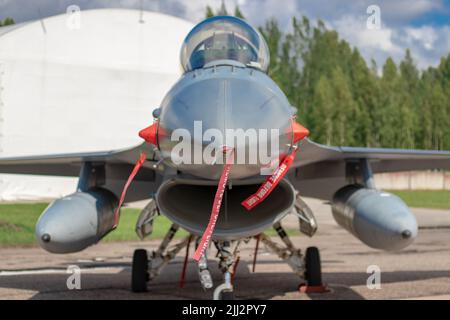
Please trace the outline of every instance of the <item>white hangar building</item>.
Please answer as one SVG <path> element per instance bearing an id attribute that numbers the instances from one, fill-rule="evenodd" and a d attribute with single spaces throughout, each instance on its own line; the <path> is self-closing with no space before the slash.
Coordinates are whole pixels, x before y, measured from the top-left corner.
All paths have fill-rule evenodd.
<path id="1" fill-rule="evenodd" d="M 152 123 L 152 112 L 161 102 L 164 95 L 181 75 L 179 53 L 184 38 L 193 26 L 190 22 L 168 15 L 152 12 L 118 9 L 101 9 L 80 12 L 79 16 L 65 14 L 29 23 L 0 28 L 0 156 L 12 156 L 110 150 L 133 146 L 142 142 L 137 132 Z M 0 200 L 32 200 L 58 197 L 73 192 L 76 186 L 76 178 L 66 178 L 1 174 L 0 179 Z"/>

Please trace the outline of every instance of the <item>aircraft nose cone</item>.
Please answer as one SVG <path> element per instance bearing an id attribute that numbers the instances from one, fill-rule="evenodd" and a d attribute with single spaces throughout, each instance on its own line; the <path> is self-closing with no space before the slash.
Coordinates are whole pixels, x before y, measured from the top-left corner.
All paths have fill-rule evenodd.
<path id="1" fill-rule="evenodd" d="M 278 90 L 276 85 L 264 73 L 251 71 L 247 68 L 233 68 L 229 66 L 219 66 L 215 69 L 203 70 L 184 76 L 171 91 L 165 99 L 161 108 L 161 114 L 159 119 L 158 142 L 162 156 L 169 165 L 175 167 L 181 172 L 208 179 L 215 180 L 219 179 L 222 172 L 222 164 L 216 164 L 217 157 L 211 151 L 224 145 L 235 148 L 235 162 L 231 171 L 231 179 L 240 179 L 260 175 L 262 168 L 268 167 L 281 154 L 286 154 L 292 139 L 292 109 L 286 97 Z M 298 139 L 307 132 L 298 130 Z M 184 140 L 190 142 L 183 144 Z"/>

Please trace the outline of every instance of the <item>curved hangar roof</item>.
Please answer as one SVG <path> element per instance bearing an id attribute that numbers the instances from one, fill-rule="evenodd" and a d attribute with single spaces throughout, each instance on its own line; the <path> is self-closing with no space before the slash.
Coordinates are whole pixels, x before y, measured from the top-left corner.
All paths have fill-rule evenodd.
<path id="1" fill-rule="evenodd" d="M 0 121 L 4 121 L 0 129 L 2 137 L 0 143 L 1 155 L 17 155 L 104 150 L 128 147 L 141 142 L 136 133 L 152 121 L 152 110 L 159 105 L 164 95 L 181 74 L 179 54 L 183 40 L 194 25 L 190 22 L 160 13 L 118 9 L 101 9 L 80 12 L 79 28 L 73 28 L 69 16 L 65 14 L 33 22 L 0 29 L 0 88 Z"/>

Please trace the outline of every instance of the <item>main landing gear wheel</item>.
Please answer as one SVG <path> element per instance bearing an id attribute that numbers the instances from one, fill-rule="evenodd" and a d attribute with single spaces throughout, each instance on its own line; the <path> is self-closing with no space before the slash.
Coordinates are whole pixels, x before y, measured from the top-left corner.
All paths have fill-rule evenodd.
<path id="1" fill-rule="evenodd" d="M 321 263 L 319 251 L 317 247 L 308 247 L 306 251 L 305 258 L 305 278 L 307 285 L 313 287 L 318 286 L 322 286 L 322 282 Z"/>
<path id="2" fill-rule="evenodd" d="M 133 292 L 143 292 L 147 291 L 147 281 L 149 280 L 148 269 L 148 265 L 149 261 L 148 258 L 147 251 L 143 249 L 138 249 L 134 251 L 132 266 L 132 277 L 131 288 Z"/>

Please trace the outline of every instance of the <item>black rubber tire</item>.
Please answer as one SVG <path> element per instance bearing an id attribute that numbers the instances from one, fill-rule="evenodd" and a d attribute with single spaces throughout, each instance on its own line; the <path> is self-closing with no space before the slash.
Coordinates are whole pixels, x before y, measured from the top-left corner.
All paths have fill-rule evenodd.
<path id="1" fill-rule="evenodd" d="M 233 291 L 222 291 L 220 295 L 220 300 L 224 300 L 227 301 L 231 300 L 235 300 L 234 293 Z"/>
<path id="2" fill-rule="evenodd" d="M 322 284 L 321 260 L 319 251 L 317 247 L 308 247 L 306 251 L 305 258 L 305 279 L 308 286 L 321 286 Z"/>
<path id="3" fill-rule="evenodd" d="M 132 273 L 131 288 L 132 292 L 147 292 L 148 270 L 148 260 L 147 251 L 143 249 L 138 249 L 134 251 L 132 265 Z"/>

